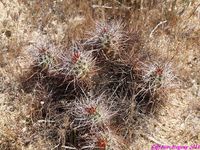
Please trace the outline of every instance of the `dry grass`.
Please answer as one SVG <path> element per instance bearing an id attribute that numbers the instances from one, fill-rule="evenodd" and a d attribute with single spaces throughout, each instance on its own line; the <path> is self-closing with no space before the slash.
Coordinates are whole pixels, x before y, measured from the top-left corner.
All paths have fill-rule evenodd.
<path id="1" fill-rule="evenodd" d="M 150 149 L 153 144 L 172 145 L 191 145 L 200 143 L 200 124 L 199 116 L 200 107 L 199 102 L 200 98 L 200 56 L 199 52 L 200 46 L 200 0 L 194 0 L 129 0 L 87 1 L 59 0 L 55 1 L 47 0 L 42 1 L 38 0 L 31 1 L 21 0 L 0 0 L 0 116 L 0 149 L 16 150 L 25 149 L 74 149 L 78 148 L 93 149 L 105 149 L 105 145 L 109 145 L 111 149 L 120 150 Z M 38 52 L 37 43 L 52 47 L 51 57 L 57 58 L 49 63 L 50 57 L 46 57 L 49 61 L 43 61 L 42 67 L 37 65 Z M 71 56 L 67 50 L 71 48 L 76 52 L 74 42 L 82 43 L 83 54 L 89 53 L 88 58 L 84 62 L 85 54 L 79 64 L 75 64 L 80 55 Z M 65 67 L 62 62 L 73 61 L 68 72 L 73 71 L 73 75 L 64 75 L 56 70 Z M 105 96 L 103 101 L 99 103 L 95 99 L 86 103 L 85 98 L 97 97 L 103 93 Z M 92 121 L 86 117 L 95 111 L 100 113 L 100 117 L 93 116 Z M 102 35 L 100 30 L 104 30 L 104 24 L 109 32 Z M 103 22 L 100 27 L 96 30 L 96 22 Z M 79 126 L 80 122 L 84 122 L 84 128 Z M 51 67 L 51 74 L 47 71 Z M 119 21 L 123 24 L 114 24 Z M 92 64 L 91 69 L 87 64 Z M 85 111 L 82 115 L 79 111 Z M 85 108 L 89 104 L 93 105 Z"/>

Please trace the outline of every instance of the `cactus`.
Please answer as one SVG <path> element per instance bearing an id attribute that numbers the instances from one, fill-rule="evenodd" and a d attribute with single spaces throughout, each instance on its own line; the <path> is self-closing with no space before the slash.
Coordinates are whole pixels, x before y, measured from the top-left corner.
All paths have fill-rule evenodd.
<path id="1" fill-rule="evenodd" d="M 147 112 L 142 109 L 151 109 L 151 105 L 156 100 L 159 89 L 167 89 L 173 86 L 176 80 L 171 63 L 162 61 L 157 61 L 151 62 L 147 60 L 142 65 L 134 66 L 130 62 L 120 59 L 120 55 L 125 51 L 130 52 L 127 48 L 126 45 L 130 37 L 128 37 L 121 22 L 112 21 L 110 22 L 100 22 L 96 23 L 95 29 L 89 33 L 89 37 L 87 40 L 83 40 L 72 42 L 71 46 L 64 49 L 57 46 L 50 42 L 40 41 L 37 45 L 33 54 L 34 64 L 40 68 L 40 70 L 45 71 L 41 84 L 50 96 L 51 102 L 45 101 L 45 106 L 52 106 L 52 103 L 55 104 L 55 116 L 59 116 L 59 112 L 63 116 L 67 115 L 69 117 L 70 127 L 66 129 L 65 134 L 70 138 L 63 143 L 68 143 L 69 145 L 65 145 L 66 148 L 91 150 L 95 149 L 104 150 L 118 150 L 129 149 L 126 145 L 126 141 L 121 139 L 122 135 L 114 133 L 117 128 L 129 123 L 130 116 L 129 112 L 130 110 L 132 115 L 134 110 L 143 113 Z M 48 107 L 45 107 L 44 114 L 48 113 Z M 144 57 L 140 57 L 138 62 L 142 62 Z M 92 86 L 87 86 L 78 83 L 84 83 L 89 84 Z M 140 54 L 136 54 L 135 56 L 140 56 Z M 37 77 L 42 78 L 39 74 Z M 92 94 L 88 93 L 92 90 Z"/>
<path id="2" fill-rule="evenodd" d="M 95 132 L 91 134 L 87 135 L 86 140 L 87 138 L 87 146 L 82 147 L 82 149 L 88 148 L 88 147 L 92 149 L 105 150 L 119 150 L 126 149 L 128 150 L 128 146 L 126 146 L 125 142 L 118 136 L 109 129 L 107 130 L 105 131 L 107 132 L 101 132 L 103 131 L 97 132 Z"/>
<path id="3" fill-rule="evenodd" d="M 95 60 L 93 57 L 91 52 L 85 51 L 82 48 L 80 44 L 72 44 L 74 45 L 70 48 L 70 52 L 64 52 L 59 56 L 60 61 L 58 66 L 57 67 L 57 72 L 66 76 L 66 78 L 71 77 L 74 79 L 81 80 L 87 79 L 86 80 L 90 79 L 95 72 Z M 70 56 L 69 54 L 70 53 Z"/>
<path id="4" fill-rule="evenodd" d="M 96 25 L 93 31 L 88 33 L 90 37 L 84 44 L 88 45 L 92 45 L 92 47 L 98 51 L 102 52 L 105 58 L 113 60 L 111 59 L 119 58 L 120 52 L 122 51 L 123 47 L 128 39 L 124 30 L 123 29 L 123 24 L 120 22 L 113 21 L 108 23 L 106 22 L 96 22 Z"/>
<path id="5" fill-rule="evenodd" d="M 154 62 L 152 63 L 144 64 L 143 67 L 143 73 L 144 71 L 143 77 L 144 83 L 146 83 L 149 89 L 169 88 L 174 87 L 177 82 L 175 82 L 177 78 L 174 73 L 171 63 L 163 62 Z"/>
<path id="6" fill-rule="evenodd" d="M 88 126 L 92 128 L 96 128 L 109 125 L 112 118 L 117 114 L 117 110 L 116 112 L 111 111 L 113 106 L 108 107 L 106 104 L 106 100 L 104 96 L 102 95 L 101 95 L 97 97 L 90 97 L 82 98 L 74 102 L 72 106 L 70 106 L 70 112 L 71 112 L 74 119 L 74 124 L 76 128 L 79 128 Z"/>

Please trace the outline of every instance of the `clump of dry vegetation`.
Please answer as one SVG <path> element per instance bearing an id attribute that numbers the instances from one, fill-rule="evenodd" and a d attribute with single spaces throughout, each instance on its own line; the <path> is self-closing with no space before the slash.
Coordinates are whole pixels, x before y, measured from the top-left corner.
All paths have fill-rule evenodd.
<path id="1" fill-rule="evenodd" d="M 147 1 L 141 0 L 76 1 L 70 0 L 42 1 L 38 0 L 30 1 L 19 0 L 9 1 L 1 0 L 0 5 L 0 91 L 0 149 L 16 150 L 21 149 L 34 149 L 99 150 L 122 150 L 151 149 L 152 144 L 171 145 L 187 145 L 198 144 L 200 140 L 199 108 L 200 86 L 199 70 L 200 26 L 200 1 L 175 0 L 165 1 L 151 0 Z"/>

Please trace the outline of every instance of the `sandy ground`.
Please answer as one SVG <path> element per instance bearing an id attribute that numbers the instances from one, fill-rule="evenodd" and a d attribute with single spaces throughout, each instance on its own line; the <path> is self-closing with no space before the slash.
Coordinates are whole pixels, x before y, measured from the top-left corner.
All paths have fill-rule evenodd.
<path id="1" fill-rule="evenodd" d="M 162 25 L 157 28 L 155 28 L 163 17 L 162 14 L 157 14 L 160 10 L 156 7 L 146 11 L 145 7 L 141 15 L 145 18 L 145 24 L 141 23 L 143 18 L 139 18 L 133 13 L 128 20 L 134 22 L 127 22 L 130 26 L 134 24 L 135 30 L 142 28 L 145 48 L 157 52 L 158 56 L 173 57 L 172 61 L 177 68 L 175 69 L 180 81 L 180 87 L 169 91 L 164 101 L 159 106 L 159 111 L 156 111 L 155 115 L 147 115 L 138 114 L 138 118 L 130 125 L 129 130 L 133 131 L 132 142 L 129 149 L 136 150 L 150 149 L 153 144 L 170 145 L 187 145 L 200 144 L 200 52 L 200 0 L 185 4 L 177 2 L 176 10 L 180 15 L 169 14 L 167 22 L 168 25 L 164 27 Z M 84 29 L 88 27 L 87 22 L 91 22 L 95 14 L 103 18 L 109 16 L 110 12 L 112 15 L 117 11 L 107 8 L 97 8 L 102 2 L 91 2 L 95 8 L 88 7 L 90 2 L 85 4 L 81 2 L 78 6 L 70 1 L 65 3 L 65 5 L 73 5 L 62 9 L 62 1 L 58 1 L 48 6 L 43 6 L 44 10 L 42 10 L 33 2 L 32 4 L 22 0 L 15 1 L 1 1 L 0 6 L 0 96 L 0 149 L 48 149 L 48 141 L 44 141 L 39 135 L 34 137 L 38 138 L 31 145 L 29 140 L 30 130 L 26 120 L 30 118 L 27 114 L 31 106 L 32 95 L 25 93 L 20 89 L 19 82 L 19 77 L 26 71 L 30 64 L 30 60 L 27 55 L 26 48 L 29 43 L 37 39 L 38 33 L 38 28 L 45 24 L 45 20 L 50 18 L 50 22 L 43 28 L 57 42 L 63 42 L 61 39 L 67 40 L 65 33 L 69 33 L 69 37 L 79 38 Z M 44 11 L 53 4 L 56 10 L 60 8 L 60 12 L 51 12 L 49 16 L 44 16 Z M 117 7 L 123 7 L 123 11 L 120 10 L 118 15 L 124 16 L 128 6 L 124 2 L 124 6 L 116 6 Z M 109 7 L 114 7 L 117 2 L 108 2 Z M 152 38 L 148 37 L 153 29 L 156 31 L 152 33 Z M 62 11 L 66 11 L 67 16 L 63 16 Z M 169 10 L 173 3 L 169 1 Z"/>

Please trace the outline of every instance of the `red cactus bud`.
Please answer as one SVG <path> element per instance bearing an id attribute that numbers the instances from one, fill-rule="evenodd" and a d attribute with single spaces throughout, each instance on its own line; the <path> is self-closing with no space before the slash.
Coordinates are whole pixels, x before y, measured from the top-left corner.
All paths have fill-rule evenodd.
<path id="1" fill-rule="evenodd" d="M 163 69 L 159 68 L 157 68 L 156 73 L 157 75 L 161 76 L 163 72 Z"/>
<path id="2" fill-rule="evenodd" d="M 80 57 L 80 52 L 74 52 L 72 56 L 72 63 L 76 63 L 79 59 Z"/>
<path id="3" fill-rule="evenodd" d="M 98 139 L 97 144 L 97 145 L 100 149 L 105 150 L 106 149 L 107 141 L 104 139 Z"/>
<path id="4" fill-rule="evenodd" d="M 106 27 L 104 27 L 102 32 L 104 33 L 108 32 L 107 31 Z"/>
<path id="5" fill-rule="evenodd" d="M 92 115 L 96 113 L 96 108 L 92 107 L 87 108 L 85 109 L 87 113 L 88 113 Z"/>

